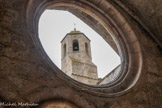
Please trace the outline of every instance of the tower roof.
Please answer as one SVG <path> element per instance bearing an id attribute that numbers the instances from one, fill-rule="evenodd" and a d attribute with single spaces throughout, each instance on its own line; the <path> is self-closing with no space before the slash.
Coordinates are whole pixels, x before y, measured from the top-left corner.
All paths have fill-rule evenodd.
<path id="1" fill-rule="evenodd" d="M 75 29 L 69 33 L 67 33 L 65 37 L 61 40 L 61 44 L 62 42 L 66 37 L 68 35 L 72 35 L 83 34 L 90 42 L 90 39 L 83 33 Z"/>
<path id="2" fill-rule="evenodd" d="M 82 32 L 78 31 L 74 30 L 75 31 L 72 31 L 68 34 L 80 34 Z"/>

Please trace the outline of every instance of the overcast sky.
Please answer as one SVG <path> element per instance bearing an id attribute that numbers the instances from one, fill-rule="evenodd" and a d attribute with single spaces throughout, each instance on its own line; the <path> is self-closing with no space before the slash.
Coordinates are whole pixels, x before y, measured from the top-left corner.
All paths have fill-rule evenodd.
<path id="1" fill-rule="evenodd" d="M 106 42 L 102 37 L 97 34 L 99 33 L 97 33 L 86 24 L 78 18 L 72 14 L 66 11 L 50 10 L 46 10 L 42 15 L 40 18 L 39 23 L 39 36 L 45 51 L 46 51 L 47 54 L 56 65 L 60 68 L 61 68 L 61 45 L 60 41 L 64 38 L 66 34 L 74 30 L 74 22 L 76 25 L 76 29 L 85 34 L 91 41 L 91 45 L 92 59 L 93 63 L 97 65 L 98 73 L 99 78 L 103 78 L 106 75 L 113 69 L 120 64 L 120 58 L 114 51 Z"/>

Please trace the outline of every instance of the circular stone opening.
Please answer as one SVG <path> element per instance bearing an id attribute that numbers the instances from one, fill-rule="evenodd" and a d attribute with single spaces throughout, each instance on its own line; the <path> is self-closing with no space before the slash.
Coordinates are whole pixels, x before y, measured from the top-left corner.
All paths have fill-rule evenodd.
<path id="1" fill-rule="evenodd" d="M 50 1 L 46 0 L 37 2 L 37 6 L 35 9 L 35 5 L 31 5 L 37 1 L 31 0 L 29 3 L 27 13 L 27 24 L 31 37 L 36 45 L 37 46 L 39 46 L 42 52 L 41 52 L 44 57 L 46 62 L 48 62 L 51 67 L 54 71 L 58 77 L 66 82 L 71 86 L 75 87 L 76 89 L 83 90 L 92 94 L 101 96 L 106 97 L 110 97 L 119 96 L 130 91 L 137 83 L 140 77 L 141 72 L 143 68 L 143 60 L 142 53 L 139 42 L 135 33 L 123 16 L 120 13 L 117 9 L 116 9 L 108 2 L 105 4 L 102 2 L 100 3 L 108 6 L 96 5 L 87 1 L 80 1 L 76 2 L 72 0 L 66 1 L 67 2 L 57 0 L 53 1 Z M 38 36 L 38 23 L 40 16 L 46 8 L 53 9 L 58 9 L 67 10 L 74 13 L 78 10 L 85 13 L 93 18 L 98 21 L 107 32 L 114 40 L 118 49 L 118 52 L 121 58 L 121 67 L 119 76 L 113 81 L 109 83 L 101 85 L 95 86 L 80 83 L 70 78 L 61 72 L 48 58 L 48 57 L 41 46 Z"/>
<path id="2" fill-rule="evenodd" d="M 108 35 L 109 35 L 105 29 L 96 20 L 86 14 L 82 12 L 77 12 L 77 16 L 79 16 L 83 19 L 84 17 L 85 23 L 78 18 L 72 14 L 66 11 L 54 10 L 47 10 L 41 15 L 39 23 L 39 37 L 41 41 L 42 45 L 50 58 L 65 74 L 74 79 L 78 81 L 86 84 L 95 85 L 100 85 L 109 83 L 113 81 L 118 75 L 120 71 L 120 56 L 119 58 L 117 47 L 115 43 L 112 38 L 107 36 Z M 102 36 L 98 34 L 91 28 L 86 24 L 85 25 L 86 21 L 90 26 L 95 24 L 96 22 L 98 23 L 96 27 L 94 29 L 98 30 L 99 32 Z M 108 37 L 108 39 L 106 38 L 104 37 Z M 74 24 L 75 21 L 75 26 Z"/>

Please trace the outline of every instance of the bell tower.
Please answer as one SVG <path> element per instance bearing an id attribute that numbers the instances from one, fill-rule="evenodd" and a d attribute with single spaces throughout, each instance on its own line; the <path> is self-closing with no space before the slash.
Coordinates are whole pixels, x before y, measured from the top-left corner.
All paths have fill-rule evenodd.
<path id="1" fill-rule="evenodd" d="M 78 81 L 88 84 L 96 84 L 98 81 L 98 76 L 97 69 L 96 65 L 92 62 L 91 52 L 90 41 L 85 34 L 81 33 L 80 31 L 76 31 L 76 29 L 73 30 L 75 31 L 72 31 L 65 36 L 61 42 L 61 67 L 62 71 L 66 73 L 69 76 L 73 78 Z"/>

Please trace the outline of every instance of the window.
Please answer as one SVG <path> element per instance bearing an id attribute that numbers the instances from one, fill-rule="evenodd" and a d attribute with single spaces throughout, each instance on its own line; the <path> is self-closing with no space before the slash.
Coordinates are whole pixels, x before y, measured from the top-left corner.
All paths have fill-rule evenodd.
<path id="1" fill-rule="evenodd" d="M 88 45 L 89 44 L 85 43 L 85 48 L 87 55 L 89 55 L 88 50 Z"/>
<path id="2" fill-rule="evenodd" d="M 79 51 L 79 44 L 77 40 L 74 40 L 73 43 L 73 51 Z"/>
<path id="3" fill-rule="evenodd" d="M 66 54 L 66 44 L 64 44 L 64 58 Z"/>

